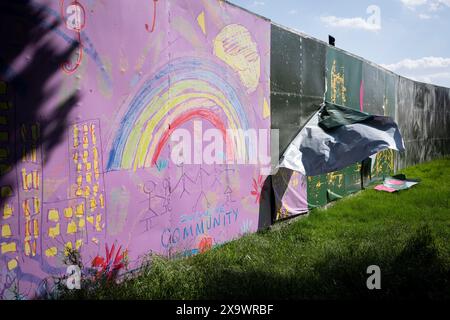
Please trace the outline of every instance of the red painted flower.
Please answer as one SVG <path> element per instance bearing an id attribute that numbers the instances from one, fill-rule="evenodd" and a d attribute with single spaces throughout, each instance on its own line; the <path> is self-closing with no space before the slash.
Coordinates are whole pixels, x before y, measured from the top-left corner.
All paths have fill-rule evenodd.
<path id="1" fill-rule="evenodd" d="M 127 250 L 121 252 L 122 246 L 119 247 L 113 259 L 115 248 L 114 243 L 109 251 L 108 244 L 105 244 L 106 257 L 96 256 L 92 261 L 92 266 L 99 269 L 97 274 L 97 278 L 102 275 L 106 275 L 107 279 L 110 280 L 114 278 L 118 273 L 121 269 L 125 267 L 125 260 L 127 256 Z"/>
<path id="2" fill-rule="evenodd" d="M 204 236 L 206 237 L 203 237 L 199 244 L 199 249 L 200 253 L 202 253 L 212 248 L 212 244 L 213 240 L 212 237 L 208 236 Z"/>
<path id="3" fill-rule="evenodd" d="M 255 202 L 256 203 L 260 202 L 260 201 L 262 198 L 262 192 L 264 183 L 263 180 L 263 176 L 259 175 L 258 180 L 254 179 L 253 180 L 253 189 L 250 193 L 256 197 Z"/>

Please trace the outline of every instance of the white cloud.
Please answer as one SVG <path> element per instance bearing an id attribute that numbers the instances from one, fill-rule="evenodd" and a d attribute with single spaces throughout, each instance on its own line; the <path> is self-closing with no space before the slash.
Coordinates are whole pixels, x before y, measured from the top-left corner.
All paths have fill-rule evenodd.
<path id="1" fill-rule="evenodd" d="M 402 3 L 407 7 L 411 9 L 415 9 L 415 7 L 421 6 L 427 3 L 427 0 L 401 0 Z"/>
<path id="2" fill-rule="evenodd" d="M 426 20 L 431 19 L 431 16 L 427 14 L 419 14 L 419 18 L 422 20 Z"/>
<path id="3" fill-rule="evenodd" d="M 293 9 L 289 11 L 288 14 L 293 15 L 297 14 L 299 12 L 295 9 Z"/>
<path id="4" fill-rule="evenodd" d="M 450 67 L 450 58 L 436 57 L 431 56 L 429 57 L 425 57 L 418 59 L 404 59 L 396 63 L 392 64 L 388 64 L 382 65 L 386 68 L 393 71 L 396 71 L 400 69 L 404 69 L 413 70 L 423 68 L 441 68 Z"/>
<path id="5" fill-rule="evenodd" d="M 255 0 L 250 6 L 252 7 L 263 6 L 265 5 L 265 2 L 263 1 L 259 1 Z"/>
<path id="6" fill-rule="evenodd" d="M 404 59 L 396 63 L 381 65 L 384 67 L 403 76 L 419 81 L 450 87 L 450 58 L 440 57 L 432 57 L 425 57 L 417 59 Z"/>
<path id="7" fill-rule="evenodd" d="M 438 0 L 437 2 L 440 4 L 442 4 L 448 7 L 450 7 L 450 0 Z"/>
<path id="8" fill-rule="evenodd" d="M 379 24 L 369 23 L 364 19 L 360 17 L 348 18 L 342 18 L 334 16 L 323 16 L 320 20 L 329 26 L 345 28 L 360 29 L 368 31 L 377 31 L 381 29 L 381 27 Z"/>
<path id="9" fill-rule="evenodd" d="M 420 7 L 422 9 L 426 4 L 427 9 L 429 12 L 433 12 L 437 11 L 443 7 L 450 7 L 450 0 L 400 0 L 403 4 L 405 6 L 413 11 Z"/>
<path id="10" fill-rule="evenodd" d="M 450 72 L 442 72 L 440 73 L 429 74 L 423 75 L 413 76 L 409 76 L 409 78 L 416 81 L 434 84 L 449 87 L 450 79 Z"/>

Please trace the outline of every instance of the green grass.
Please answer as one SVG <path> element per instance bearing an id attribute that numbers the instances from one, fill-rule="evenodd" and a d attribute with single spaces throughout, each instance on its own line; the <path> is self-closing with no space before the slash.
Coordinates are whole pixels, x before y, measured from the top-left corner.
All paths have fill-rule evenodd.
<path id="1" fill-rule="evenodd" d="M 422 179 L 421 183 L 408 190 L 393 194 L 367 190 L 337 202 L 329 209 L 314 209 L 309 216 L 278 228 L 246 236 L 194 257 L 169 261 L 160 257 L 152 257 L 152 263 L 145 267 L 140 275 L 117 285 L 98 285 L 70 292 L 63 298 L 104 299 L 237 299 L 241 298 L 300 299 L 406 299 L 414 298 L 450 299 L 450 211 L 449 207 L 450 189 L 450 157 L 402 170 L 409 177 Z M 368 290 L 366 286 L 366 268 L 373 263 L 381 268 L 381 290 Z"/>

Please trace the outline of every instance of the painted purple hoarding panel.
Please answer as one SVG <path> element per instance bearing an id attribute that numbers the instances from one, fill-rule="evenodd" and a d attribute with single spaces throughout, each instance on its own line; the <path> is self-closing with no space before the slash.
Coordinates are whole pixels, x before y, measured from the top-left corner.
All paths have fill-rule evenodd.
<path id="1" fill-rule="evenodd" d="M 258 225 L 260 196 L 263 180 L 259 165 L 243 164 L 173 163 L 171 155 L 175 145 L 171 138 L 177 128 L 193 135 L 193 157 L 206 149 L 208 141 L 195 145 L 209 129 L 217 129 L 227 138 L 227 129 L 270 129 L 270 90 L 269 86 L 270 58 L 270 22 L 220 1 L 202 0 L 119 1 L 79 0 L 74 2 L 34 0 L 30 2 L 31 7 L 44 13 L 43 25 L 61 22 L 44 37 L 58 50 L 63 51 L 76 40 L 80 43 L 67 61 L 55 66 L 55 72 L 42 85 L 53 93 L 41 102 L 38 121 L 20 112 L 24 105 L 33 106 L 36 101 L 36 93 L 4 95 L 14 100 L 15 115 L 9 142 L 19 159 L 8 174 L 18 185 L 2 191 L 3 200 L 1 213 L 0 292 L 4 299 L 19 297 L 29 298 L 37 295 L 45 277 L 66 274 L 66 266 L 63 261 L 68 247 L 80 251 L 85 266 L 90 266 L 95 257 L 105 255 L 105 245 L 118 247 L 127 252 L 131 268 L 137 266 L 141 257 L 151 251 L 169 256 L 179 253 L 190 255 L 256 230 Z M 62 138 L 50 148 L 45 143 L 45 123 L 55 115 L 55 106 L 59 105 L 74 93 L 80 96 L 64 123 Z M 26 66 L 39 44 L 35 43 L 26 48 L 7 69 L 2 86 L 8 88 L 8 80 Z M 32 151 L 20 154 L 18 139 Z M 238 135 L 237 144 L 249 148 L 246 139 Z M 228 155 L 228 148 L 219 158 Z"/>

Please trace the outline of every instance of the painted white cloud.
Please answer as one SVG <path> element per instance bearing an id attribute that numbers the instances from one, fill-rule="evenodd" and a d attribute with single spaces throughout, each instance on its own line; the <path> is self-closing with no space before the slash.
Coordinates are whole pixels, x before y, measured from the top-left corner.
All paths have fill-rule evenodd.
<path id="1" fill-rule="evenodd" d="M 403 76 L 419 81 L 450 87 L 450 58 L 442 57 L 435 57 L 431 56 L 417 59 L 404 59 L 395 63 L 381 65 L 384 67 Z"/>
<path id="2" fill-rule="evenodd" d="M 334 16 L 324 16 L 320 18 L 322 22 L 331 27 L 343 28 L 360 29 L 368 31 L 377 31 L 381 29 L 381 26 L 378 24 L 370 23 L 366 20 L 360 17 L 348 18 L 342 18 Z"/>

